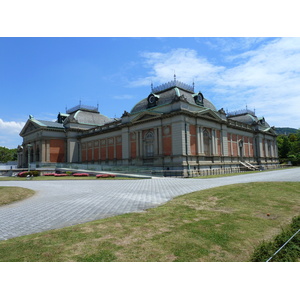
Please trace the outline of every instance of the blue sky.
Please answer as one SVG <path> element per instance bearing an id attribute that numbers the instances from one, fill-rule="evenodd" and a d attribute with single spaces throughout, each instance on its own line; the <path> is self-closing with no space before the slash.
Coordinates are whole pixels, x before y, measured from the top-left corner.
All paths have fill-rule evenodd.
<path id="1" fill-rule="evenodd" d="M 174 37 L 170 38 L 133 37 L 57 38 L 46 37 L 12 38 L 1 37 L 0 42 L 0 145 L 12 148 L 23 142 L 18 134 L 30 114 L 40 120 L 54 120 L 59 112 L 65 112 L 65 107 L 70 108 L 78 104 L 80 100 L 84 104 L 94 106 L 98 104 L 101 113 L 110 117 L 120 117 L 125 110 L 129 111 L 139 101 L 149 95 L 152 81 L 154 86 L 172 80 L 175 72 L 178 80 L 190 84 L 194 81 L 196 91 L 201 91 L 216 107 L 231 111 L 246 108 L 255 109 L 257 116 L 264 116 L 271 126 L 299 128 L 300 94 L 300 38 L 207 38 Z"/>

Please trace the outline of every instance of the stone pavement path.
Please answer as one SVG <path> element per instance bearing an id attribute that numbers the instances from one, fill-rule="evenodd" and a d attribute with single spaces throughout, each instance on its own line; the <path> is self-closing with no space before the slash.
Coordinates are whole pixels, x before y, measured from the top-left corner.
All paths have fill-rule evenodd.
<path id="1" fill-rule="evenodd" d="M 230 184 L 252 182 L 275 181 L 300 181 L 300 168 L 257 173 L 244 175 L 210 179 L 192 179 L 160 178 L 139 180 L 77 181 L 0 181 L 0 186 L 18 186 L 32 189 L 36 191 L 35 195 L 28 199 L 8 205 L 0 207 L 0 240 L 9 239 L 15 237 L 78 224 L 121 214 L 140 211 L 163 204 L 176 196 L 196 191 Z"/>

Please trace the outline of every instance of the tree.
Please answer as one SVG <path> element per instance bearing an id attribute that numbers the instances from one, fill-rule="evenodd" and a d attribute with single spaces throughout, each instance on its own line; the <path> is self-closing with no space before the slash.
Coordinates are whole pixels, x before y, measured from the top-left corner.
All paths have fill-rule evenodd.
<path id="1" fill-rule="evenodd" d="M 5 163 L 9 161 L 16 161 L 17 159 L 17 149 L 9 149 L 5 147 L 1 147 L 0 145 L 0 161 L 1 163 Z"/>
<path id="2" fill-rule="evenodd" d="M 290 161 L 295 165 L 299 165 L 300 163 L 300 130 L 296 130 L 298 131 L 296 133 L 292 133 L 288 135 L 279 135 L 277 138 L 278 149 L 279 155 L 279 159 L 283 162 Z"/>
<path id="3" fill-rule="evenodd" d="M 277 137 L 278 150 L 279 154 L 279 158 L 287 158 L 288 156 L 288 154 L 291 148 L 291 144 L 287 136 L 282 135 Z"/>

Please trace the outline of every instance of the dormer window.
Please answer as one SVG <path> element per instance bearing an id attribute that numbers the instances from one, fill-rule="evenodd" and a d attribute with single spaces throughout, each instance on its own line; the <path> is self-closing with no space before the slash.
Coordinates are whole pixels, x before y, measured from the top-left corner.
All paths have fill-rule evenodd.
<path id="1" fill-rule="evenodd" d="M 263 118 L 265 117 L 261 118 L 260 123 L 263 125 L 265 125 L 265 118 Z"/>
<path id="2" fill-rule="evenodd" d="M 69 115 L 67 114 L 65 114 L 59 113 L 57 117 L 57 122 L 62 124 Z"/>
<path id="3" fill-rule="evenodd" d="M 200 91 L 198 94 L 194 94 L 193 97 L 196 104 L 202 106 L 204 105 L 203 101 L 204 99 L 203 95 Z"/>
<path id="4" fill-rule="evenodd" d="M 152 93 L 148 96 L 147 100 L 148 102 L 148 108 L 153 107 L 157 105 L 157 102 L 159 98 L 159 96 Z"/>

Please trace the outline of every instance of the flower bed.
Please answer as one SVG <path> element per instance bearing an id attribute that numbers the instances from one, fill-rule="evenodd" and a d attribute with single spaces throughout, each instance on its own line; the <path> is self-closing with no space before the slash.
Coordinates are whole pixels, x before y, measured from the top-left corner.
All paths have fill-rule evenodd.
<path id="1" fill-rule="evenodd" d="M 112 178 L 117 177 L 115 175 L 111 174 L 99 174 L 95 176 L 97 177 L 95 178 Z"/>
<path id="2" fill-rule="evenodd" d="M 37 171 L 28 171 L 30 172 L 26 171 L 21 171 L 23 172 L 20 172 L 16 175 L 19 177 L 27 177 L 28 175 L 31 176 L 35 176 L 35 177 L 39 175 L 39 172 Z"/>
<path id="3" fill-rule="evenodd" d="M 78 177 L 87 177 L 90 175 L 87 173 L 74 173 L 73 176 Z"/>
<path id="4" fill-rule="evenodd" d="M 54 176 L 56 174 L 54 173 L 46 173 L 42 176 Z"/>
<path id="5" fill-rule="evenodd" d="M 56 174 L 55 172 L 54 176 L 57 177 L 61 177 L 70 176 L 67 174 Z"/>
<path id="6" fill-rule="evenodd" d="M 28 173 L 27 171 L 22 171 L 24 172 L 20 172 L 16 175 L 19 177 L 25 177 L 29 174 Z"/>

